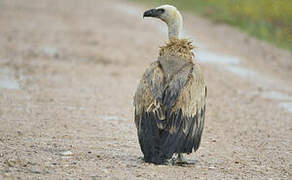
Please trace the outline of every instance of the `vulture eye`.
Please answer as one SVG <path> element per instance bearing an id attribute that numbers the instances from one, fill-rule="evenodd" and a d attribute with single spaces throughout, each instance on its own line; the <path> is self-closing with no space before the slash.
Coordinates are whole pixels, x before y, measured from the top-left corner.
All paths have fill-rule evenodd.
<path id="1" fill-rule="evenodd" d="M 157 13 L 162 14 L 166 11 L 165 10 L 161 8 L 159 9 L 157 9 Z"/>

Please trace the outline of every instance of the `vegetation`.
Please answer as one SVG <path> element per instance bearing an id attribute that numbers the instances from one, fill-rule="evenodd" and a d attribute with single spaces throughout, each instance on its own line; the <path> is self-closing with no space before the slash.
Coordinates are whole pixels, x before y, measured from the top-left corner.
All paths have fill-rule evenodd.
<path id="1" fill-rule="evenodd" d="M 292 51 L 292 0 L 162 0 L 160 1 L 150 1 L 156 4 L 166 4 L 166 3 L 174 5 L 181 9 L 187 10 L 208 17 L 217 22 L 223 22 L 237 27 L 245 31 L 251 35 L 263 40 L 273 43 L 278 46 Z"/>

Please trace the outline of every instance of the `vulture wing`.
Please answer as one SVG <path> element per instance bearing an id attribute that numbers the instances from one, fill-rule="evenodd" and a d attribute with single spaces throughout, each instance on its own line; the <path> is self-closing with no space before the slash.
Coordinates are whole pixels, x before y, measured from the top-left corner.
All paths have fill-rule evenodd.
<path id="1" fill-rule="evenodd" d="M 192 149 L 197 150 L 199 146 L 204 123 L 205 111 L 206 88 L 201 71 L 198 66 L 179 57 L 171 56 L 161 57 L 155 62 L 151 64 L 142 77 L 134 98 L 135 114 L 135 122 L 138 132 L 139 142 L 146 162 L 151 162 L 159 164 L 172 157 L 173 153 L 191 153 Z"/>

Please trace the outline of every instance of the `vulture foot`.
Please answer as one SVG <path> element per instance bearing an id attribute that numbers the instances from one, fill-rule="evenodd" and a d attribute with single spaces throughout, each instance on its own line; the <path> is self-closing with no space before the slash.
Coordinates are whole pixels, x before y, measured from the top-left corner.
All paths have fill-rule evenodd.
<path id="1" fill-rule="evenodd" d="M 192 160 L 186 160 L 182 153 L 179 153 L 177 157 L 178 158 L 174 158 L 170 161 L 172 161 L 172 165 L 184 166 L 185 165 L 192 165 L 196 163 L 196 161 Z"/>

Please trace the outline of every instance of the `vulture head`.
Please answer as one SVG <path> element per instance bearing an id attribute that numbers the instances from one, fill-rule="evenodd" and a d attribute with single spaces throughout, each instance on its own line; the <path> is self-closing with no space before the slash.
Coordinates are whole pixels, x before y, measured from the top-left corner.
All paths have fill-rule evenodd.
<path id="1" fill-rule="evenodd" d="M 163 5 L 156 8 L 148 10 L 144 12 L 143 17 L 149 17 L 158 18 L 165 22 L 167 24 L 168 28 L 168 33 L 169 39 L 175 38 L 179 38 L 182 30 L 183 19 L 180 13 L 176 8 L 176 7 L 169 5 Z"/>

